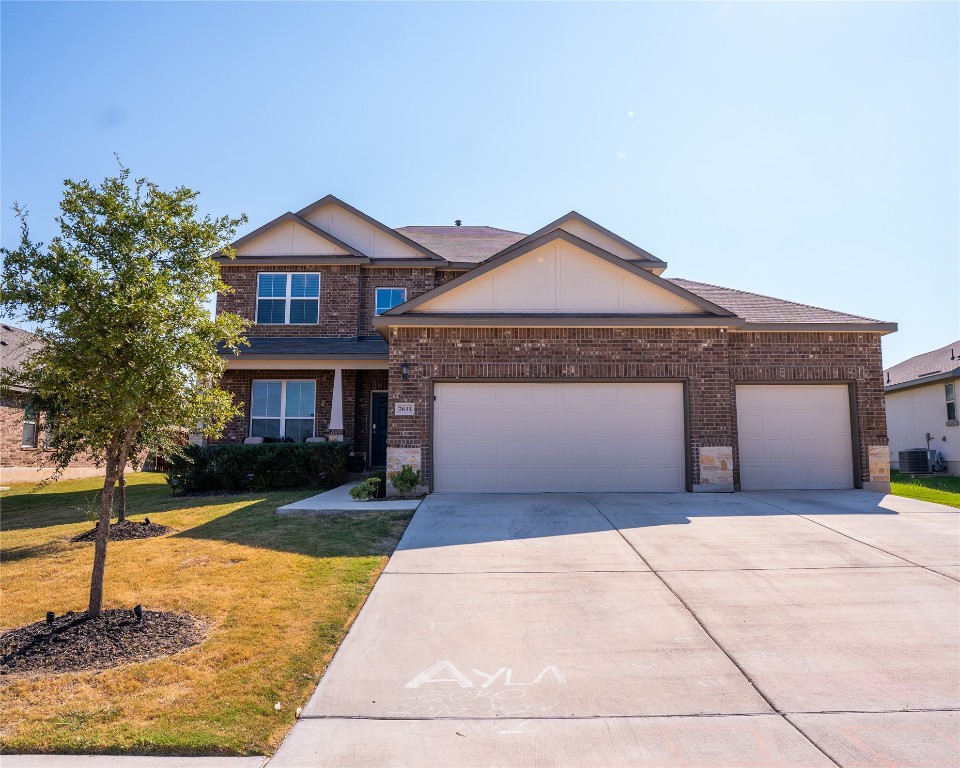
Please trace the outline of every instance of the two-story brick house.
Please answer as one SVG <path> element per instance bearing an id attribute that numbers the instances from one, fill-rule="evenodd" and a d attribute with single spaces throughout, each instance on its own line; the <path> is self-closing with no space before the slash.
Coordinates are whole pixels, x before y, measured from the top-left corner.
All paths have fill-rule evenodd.
<path id="1" fill-rule="evenodd" d="M 369 466 L 418 467 L 435 491 L 714 491 L 741 488 L 887 488 L 889 482 L 880 339 L 896 325 L 692 281 L 663 279 L 666 263 L 581 215 L 570 213 L 530 235 L 489 227 L 450 226 L 390 228 L 330 195 L 295 213 L 286 213 L 235 242 L 236 259 L 220 258 L 224 280 L 236 290 L 218 297 L 217 310 L 230 310 L 252 321 L 249 348 L 229 360 L 223 384 L 242 402 L 246 414 L 229 425 L 223 440 L 291 439 L 347 439 Z"/>

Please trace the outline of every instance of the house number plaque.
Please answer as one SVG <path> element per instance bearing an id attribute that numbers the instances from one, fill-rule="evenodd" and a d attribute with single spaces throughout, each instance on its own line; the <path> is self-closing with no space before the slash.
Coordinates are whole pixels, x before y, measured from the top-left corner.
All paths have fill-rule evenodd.
<path id="1" fill-rule="evenodd" d="M 415 415 L 415 403 L 395 403 L 395 416 L 411 416 Z"/>

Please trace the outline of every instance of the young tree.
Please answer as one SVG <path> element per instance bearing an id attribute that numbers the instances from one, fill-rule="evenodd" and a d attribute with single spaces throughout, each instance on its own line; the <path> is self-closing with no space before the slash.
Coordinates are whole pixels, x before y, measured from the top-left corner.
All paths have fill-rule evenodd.
<path id="1" fill-rule="evenodd" d="M 102 609 L 104 574 L 114 489 L 133 450 L 163 442 L 172 430 L 197 428 L 214 437 L 238 411 L 229 393 L 216 386 L 226 364 L 217 352 L 218 344 L 234 350 L 244 341 L 245 320 L 225 312 L 212 319 L 206 303 L 210 293 L 227 290 L 211 253 L 228 250 L 237 227 L 247 219 L 198 217 L 195 192 L 182 186 L 167 192 L 145 179 L 130 180 L 130 170 L 121 165 L 119 176 L 106 178 L 98 187 L 87 181 L 65 181 L 58 234 L 47 247 L 31 241 L 25 209 L 14 208 L 21 223 L 21 240 L 17 250 L 2 249 L 4 290 L 0 304 L 5 313 L 37 324 L 42 347 L 26 362 L 21 379 L 33 391 L 38 408 L 47 410 L 52 462 L 59 472 L 79 453 L 90 453 L 105 466 L 87 616 L 97 617 Z"/>

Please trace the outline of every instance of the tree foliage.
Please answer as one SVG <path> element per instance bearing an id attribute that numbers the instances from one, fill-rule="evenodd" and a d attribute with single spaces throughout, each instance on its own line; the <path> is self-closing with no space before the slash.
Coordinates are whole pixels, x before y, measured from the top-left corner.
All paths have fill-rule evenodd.
<path id="1" fill-rule="evenodd" d="M 228 250 L 241 218 L 198 216 L 197 192 L 181 186 L 166 192 L 147 179 L 131 179 L 129 170 L 121 165 L 119 173 L 96 186 L 87 181 L 65 181 L 57 234 L 47 247 L 31 241 L 26 210 L 14 208 L 21 224 L 21 242 L 16 250 L 4 249 L 2 310 L 7 315 L 35 324 L 42 347 L 25 364 L 18 382 L 31 389 L 37 408 L 45 411 L 50 461 L 59 473 L 77 454 L 88 453 L 106 468 L 89 613 L 98 616 L 102 601 L 102 576 L 114 483 L 133 452 L 170 446 L 181 430 L 200 430 L 214 437 L 239 410 L 229 393 L 216 386 L 226 364 L 217 351 L 218 344 L 235 350 L 244 340 L 245 320 L 226 312 L 212 318 L 206 303 L 211 293 L 228 291 L 210 254 Z"/>

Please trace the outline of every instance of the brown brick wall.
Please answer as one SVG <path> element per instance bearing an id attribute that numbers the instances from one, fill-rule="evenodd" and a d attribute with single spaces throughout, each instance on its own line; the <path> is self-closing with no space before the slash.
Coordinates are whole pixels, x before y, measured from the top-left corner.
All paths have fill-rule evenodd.
<path id="1" fill-rule="evenodd" d="M 23 426 L 24 398 L 19 395 L 0 396 L 0 467 L 40 467 L 49 466 L 49 452 L 43 449 L 43 432 L 41 416 L 41 430 L 38 436 L 38 448 L 26 448 L 21 446 Z M 95 463 L 90 457 L 82 456 L 77 458 L 70 464 L 70 468 L 95 467 Z"/>
<path id="2" fill-rule="evenodd" d="M 221 266 L 221 274 L 224 282 L 233 287 L 235 292 L 217 295 L 217 310 L 233 312 L 253 323 L 246 334 L 252 337 L 272 336 L 295 337 L 347 337 L 356 335 L 359 321 L 358 308 L 358 299 L 360 287 L 360 267 L 355 265 L 333 266 L 278 265 L 274 266 L 246 266 L 227 264 Z M 257 277 L 259 272 L 318 272 L 320 276 L 320 300 L 319 323 L 315 325 L 255 325 Z"/>
<path id="3" fill-rule="evenodd" d="M 883 385 L 883 368 L 881 354 L 881 335 L 873 333 L 732 333 L 730 342 L 731 373 L 733 381 L 765 383 L 788 382 L 820 382 L 843 381 L 852 383 L 855 393 L 859 440 L 858 451 L 861 479 L 869 482 L 868 446 L 886 446 L 888 442 Z M 738 464 L 736 441 L 734 447 L 734 464 Z"/>
<path id="4" fill-rule="evenodd" d="M 714 446 L 736 446 L 735 381 L 853 381 L 856 387 L 860 437 L 859 453 L 862 474 L 868 480 L 866 446 L 886 443 L 879 334 L 729 334 L 713 329 L 394 328 L 390 333 L 390 402 L 415 402 L 417 416 L 392 419 L 388 441 L 390 448 L 421 448 L 423 469 L 430 473 L 430 382 L 440 379 L 653 379 L 679 379 L 687 381 L 689 389 L 689 456 L 692 484 L 699 484 L 699 448 Z M 409 363 L 409 381 L 403 382 L 399 371 L 404 360 Z"/>
<path id="5" fill-rule="evenodd" d="M 326 436 L 329 432 L 334 374 L 333 370 L 245 370 L 227 372 L 222 379 L 222 386 L 234 395 L 235 401 L 243 406 L 243 414 L 228 424 L 220 439 L 212 442 L 242 442 L 249 434 L 249 413 L 253 380 L 312 379 L 316 382 L 317 407 L 316 411 L 315 432 L 316 436 Z M 376 389 L 387 390 L 387 370 L 342 370 L 344 408 L 344 436 L 354 447 L 357 452 L 366 454 L 369 448 L 368 441 L 370 392 Z"/>
<path id="6" fill-rule="evenodd" d="M 320 322 L 316 325 L 251 325 L 247 335 L 254 337 L 272 336 L 293 337 L 345 337 L 374 334 L 375 287 L 406 287 L 408 300 L 434 288 L 434 268 L 405 268 L 387 267 L 278 265 L 269 267 L 226 264 L 221 267 L 221 274 L 225 282 L 234 288 L 234 293 L 217 295 L 217 310 L 233 312 L 252 322 L 256 315 L 256 296 L 257 276 L 259 272 L 318 272 L 320 276 Z"/>
<path id="7" fill-rule="evenodd" d="M 435 277 L 435 286 L 442 285 L 466 273 L 462 271 L 448 270 L 437 270 Z"/>
<path id="8" fill-rule="evenodd" d="M 373 325 L 375 306 L 375 288 L 380 287 L 406 288 L 408 301 L 434 288 L 434 272 L 432 268 L 392 268 L 372 267 L 362 269 L 360 280 L 359 309 L 360 326 L 359 335 L 369 335 L 377 333 Z"/>

